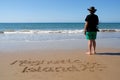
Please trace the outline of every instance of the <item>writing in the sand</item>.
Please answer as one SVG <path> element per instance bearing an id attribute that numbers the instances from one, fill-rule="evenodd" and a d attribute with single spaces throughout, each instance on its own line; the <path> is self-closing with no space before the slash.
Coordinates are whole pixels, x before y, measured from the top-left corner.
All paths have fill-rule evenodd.
<path id="1" fill-rule="evenodd" d="M 88 71 L 92 72 L 97 71 L 102 71 L 105 67 L 105 65 L 103 65 L 97 62 L 90 62 L 82 61 L 78 59 L 73 60 L 71 59 L 55 60 L 34 60 L 28 59 L 30 60 L 16 60 L 9 64 L 13 66 L 14 65 L 16 65 L 22 68 L 21 72 L 23 73 L 34 72 L 75 72 Z"/>

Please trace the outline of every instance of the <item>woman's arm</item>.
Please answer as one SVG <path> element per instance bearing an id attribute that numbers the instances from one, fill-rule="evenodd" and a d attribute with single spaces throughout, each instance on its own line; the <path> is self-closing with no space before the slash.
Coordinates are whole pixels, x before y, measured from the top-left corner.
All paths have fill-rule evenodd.
<path id="1" fill-rule="evenodd" d="M 88 22 L 86 21 L 84 28 L 84 35 L 86 35 L 87 28 L 88 26 Z"/>

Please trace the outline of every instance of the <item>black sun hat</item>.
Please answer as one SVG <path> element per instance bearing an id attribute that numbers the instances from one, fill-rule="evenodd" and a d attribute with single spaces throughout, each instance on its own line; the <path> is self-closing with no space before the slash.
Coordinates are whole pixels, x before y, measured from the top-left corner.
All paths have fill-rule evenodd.
<path id="1" fill-rule="evenodd" d="M 93 7 L 88 8 L 89 11 L 96 11 L 98 10 L 94 8 L 96 7 L 91 6 Z"/>

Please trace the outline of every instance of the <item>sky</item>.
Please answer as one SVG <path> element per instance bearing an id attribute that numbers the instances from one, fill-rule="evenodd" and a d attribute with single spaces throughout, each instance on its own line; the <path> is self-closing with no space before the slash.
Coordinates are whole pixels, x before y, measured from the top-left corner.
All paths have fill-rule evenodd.
<path id="1" fill-rule="evenodd" d="M 97 9 L 96 13 L 99 17 L 100 22 L 120 22 L 120 0 L 0 0 L 0 23 L 5 22 L 84 22 L 85 20 L 86 15 L 90 14 L 89 13 L 89 11 L 87 9 L 92 6 L 93 6 Z"/>

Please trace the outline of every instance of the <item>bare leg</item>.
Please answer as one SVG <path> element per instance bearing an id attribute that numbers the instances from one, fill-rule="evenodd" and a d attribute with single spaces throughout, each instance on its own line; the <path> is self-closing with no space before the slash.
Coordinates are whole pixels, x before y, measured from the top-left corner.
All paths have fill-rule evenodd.
<path id="1" fill-rule="evenodd" d="M 88 40 L 88 50 L 87 54 L 91 55 L 92 45 L 92 40 Z"/>
<path id="2" fill-rule="evenodd" d="M 96 51 L 96 41 L 94 40 L 92 40 L 93 44 L 93 54 L 97 53 L 96 52 L 95 49 Z"/>

